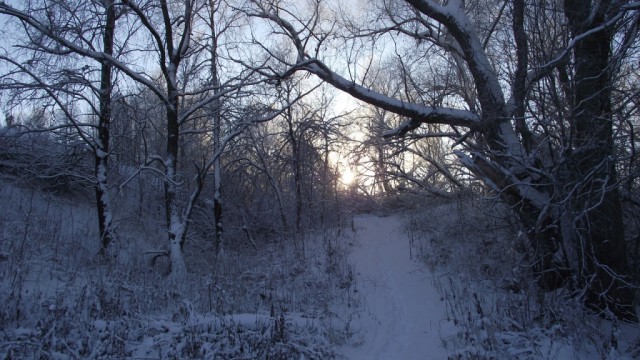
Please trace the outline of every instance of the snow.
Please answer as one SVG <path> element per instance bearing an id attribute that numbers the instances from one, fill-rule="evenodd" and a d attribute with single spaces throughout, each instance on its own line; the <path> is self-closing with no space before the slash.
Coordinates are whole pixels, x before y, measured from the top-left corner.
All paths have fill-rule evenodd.
<path id="1" fill-rule="evenodd" d="M 347 93 L 356 98 L 375 105 L 383 109 L 388 110 L 400 115 L 418 119 L 423 122 L 436 123 L 442 123 L 468 127 L 472 127 L 478 124 L 479 120 L 478 115 L 470 111 L 455 108 L 426 106 L 414 103 L 407 102 L 387 96 L 360 85 L 343 77 L 332 71 L 318 59 L 309 59 L 304 62 L 304 69 L 314 74 L 338 89 Z"/>
<path id="2" fill-rule="evenodd" d="M 446 310 L 438 292 L 432 284 L 432 275 L 423 264 L 411 260 L 409 239 L 402 231 L 403 224 L 401 218 L 397 216 L 387 217 L 364 216 L 355 218 L 356 236 L 356 244 L 351 257 L 356 269 L 356 278 L 363 300 L 363 311 L 354 325 L 355 330 L 360 332 L 355 335 L 355 346 L 346 346 L 341 349 L 342 354 L 350 360 L 371 359 L 447 359 L 447 354 L 440 336 L 444 333 L 450 333 L 453 329 L 453 324 L 446 320 Z"/>
<path id="3" fill-rule="evenodd" d="M 104 161 L 101 161 L 98 165 L 98 170 L 96 173 L 97 183 L 102 193 L 101 197 L 101 201 L 103 205 L 103 209 L 105 218 L 104 223 L 106 229 L 113 230 L 111 229 L 113 218 L 111 211 L 111 203 L 109 195 L 109 190 L 107 184 L 107 170 Z M 99 157 L 103 155 L 98 154 Z M 98 149 L 97 151 L 102 151 Z"/>
<path id="4" fill-rule="evenodd" d="M 97 252 L 98 241 L 83 241 L 96 238 L 94 203 L 63 198 L 0 182 L 0 201 L 12 205 L 0 210 L 0 223 L 7 224 L 0 233 L 0 271 L 5 281 L 0 283 L 1 317 L 0 358 L 33 358 L 37 357 L 103 359 L 108 358 L 285 359 L 460 359 L 483 358 L 531 360 L 544 359 L 633 359 L 640 354 L 640 330 L 637 325 L 613 323 L 588 315 L 561 293 L 541 294 L 533 288 L 520 267 L 522 255 L 515 250 L 523 235 L 483 215 L 486 210 L 497 216 L 504 212 L 490 199 L 459 197 L 456 201 L 428 198 L 410 212 L 386 217 L 369 215 L 357 216 L 350 230 L 326 228 L 309 236 L 306 261 L 294 254 L 292 242 L 229 251 L 215 269 L 201 254 L 200 248 L 193 248 L 186 254 L 190 270 L 179 284 L 168 282 L 164 274 L 152 274 L 147 263 L 125 262 L 123 256 L 107 268 L 82 257 Z M 133 258 L 154 244 L 143 237 L 164 238 L 163 227 L 145 226 L 155 215 L 148 211 L 140 223 L 121 221 L 123 253 Z M 503 287 L 504 279 L 519 285 L 518 292 Z M 128 197 L 115 198 L 121 205 Z M 539 312 L 541 306 L 554 312 Z"/>

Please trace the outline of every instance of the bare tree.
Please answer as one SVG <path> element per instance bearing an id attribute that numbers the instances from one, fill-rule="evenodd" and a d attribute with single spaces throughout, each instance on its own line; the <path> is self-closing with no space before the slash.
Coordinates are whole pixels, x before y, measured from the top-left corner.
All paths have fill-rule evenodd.
<path id="1" fill-rule="evenodd" d="M 217 81 L 200 81 L 205 70 L 210 75 L 211 66 L 205 67 L 201 64 L 215 64 L 217 60 L 198 61 L 205 54 L 211 55 L 212 47 L 194 40 L 194 33 L 208 28 L 196 14 L 205 10 L 206 2 L 197 0 L 183 1 L 152 1 L 141 3 L 125 0 L 117 4 L 126 9 L 126 19 L 135 25 L 136 33 L 124 39 L 134 38 L 137 43 L 127 49 L 128 53 L 145 54 L 147 61 L 127 63 L 101 49 L 85 46 L 82 35 L 72 36 L 54 31 L 59 28 L 51 25 L 48 18 L 26 9 L 21 10 L 0 2 L 0 13 L 18 19 L 32 33 L 47 41 L 49 52 L 61 54 L 74 54 L 80 58 L 94 60 L 111 66 L 130 79 L 155 95 L 164 108 L 163 126 L 164 148 L 162 155 L 150 154 L 138 170 L 156 173 L 163 181 L 168 248 L 168 255 L 171 261 L 171 278 L 181 280 L 186 274 L 186 267 L 183 255 L 183 247 L 193 210 L 203 188 L 206 177 L 220 156 L 226 144 L 251 124 L 269 120 L 281 113 L 276 109 L 265 109 L 260 115 L 234 125 L 217 143 L 217 148 L 202 159 L 191 159 L 192 164 L 180 165 L 180 147 L 187 136 L 196 136 L 211 129 L 188 128 L 206 109 L 215 108 L 222 97 L 234 95 L 250 86 L 261 82 L 260 61 L 244 63 L 248 67 L 236 66 L 237 72 L 224 77 L 219 76 Z M 59 13 L 66 16 L 73 15 L 67 7 L 61 7 Z M 183 171 L 194 166 L 195 172 Z M 155 62 L 157 68 L 148 65 Z M 202 38 L 212 39 L 210 35 Z M 149 44 L 153 50 L 148 51 Z"/>
<path id="2" fill-rule="evenodd" d="M 101 248 L 100 252 L 105 255 L 113 239 L 113 220 L 110 208 L 110 202 L 108 196 L 107 176 L 108 164 L 108 156 L 110 149 L 110 133 L 112 92 L 113 86 L 112 73 L 113 65 L 104 59 L 101 63 L 101 74 L 99 94 L 99 110 L 96 149 L 94 150 L 95 160 L 95 173 L 97 182 L 96 187 L 96 196 L 99 224 L 99 228 L 101 239 Z M 105 8 L 105 20 L 103 36 L 103 52 L 109 56 L 114 56 L 114 43 L 116 20 L 116 15 L 115 2 L 112 0 L 106 0 L 104 4 Z"/>
<path id="3" fill-rule="evenodd" d="M 331 69 L 321 57 L 327 36 L 327 20 L 323 19 L 321 1 L 316 0 L 306 13 L 280 2 L 251 1 L 244 10 L 247 15 L 269 21 L 276 29 L 274 33 L 290 42 L 294 56 L 277 58 L 290 67 L 280 76 L 287 77 L 298 71 L 306 71 L 356 98 L 408 119 L 386 136 L 403 136 L 425 124 L 446 125 L 456 134 L 457 155 L 464 166 L 498 193 L 517 212 L 536 255 L 534 267 L 541 286 L 549 289 L 565 285 L 573 289 L 589 308 L 627 320 L 635 320 L 633 288 L 630 284 L 613 151 L 611 92 L 614 62 L 635 39 L 639 12 L 635 3 L 609 1 L 583 2 L 565 1 L 560 10 L 570 26 L 559 49 L 548 43 L 551 53 L 537 54 L 539 62 L 530 63 L 528 41 L 524 18 L 529 8 L 540 12 L 538 4 L 527 5 L 524 1 L 514 1 L 510 12 L 501 10 L 492 18 L 478 16 L 476 2 L 415 0 L 378 2 L 377 18 L 356 28 L 355 37 L 388 38 L 392 47 L 424 51 L 419 60 L 424 66 L 443 69 L 434 59 L 438 57 L 451 59 L 460 78 L 463 92 L 440 105 L 428 97 L 398 98 L 379 93 L 361 83 L 362 78 L 346 78 Z M 549 155 L 549 143 L 556 137 L 529 120 L 526 115 L 537 111 L 527 107 L 532 88 L 556 72 L 564 74 L 569 110 L 555 125 L 565 129 L 568 141 L 558 150 Z M 515 41 L 515 57 L 510 57 L 511 51 L 493 52 L 497 43 Z M 500 61 L 510 60 L 516 70 L 513 74 L 499 66 Z M 626 39 L 613 54 L 614 38 Z M 549 166 L 551 157 L 561 163 L 559 167 Z M 509 84 L 511 98 L 506 98 L 504 84 Z M 510 15 L 511 27 L 505 25 Z"/>
<path id="4" fill-rule="evenodd" d="M 217 93 L 220 91 L 220 81 L 218 73 L 219 64 L 218 63 L 218 41 L 221 31 L 216 28 L 216 9 L 218 5 L 215 0 L 210 0 L 208 5 L 209 23 L 211 37 L 210 54 L 211 81 L 214 88 L 214 96 L 216 99 L 212 104 L 213 132 L 212 130 L 213 142 L 213 153 L 221 151 L 221 141 L 220 136 L 222 123 L 221 114 L 221 103 L 220 98 Z M 221 185 L 222 178 L 220 157 L 216 157 L 213 164 L 214 202 L 214 215 L 213 219 L 215 226 L 215 238 L 216 252 L 220 253 L 223 248 L 222 202 L 221 194 L 222 184 Z"/>
<path id="5" fill-rule="evenodd" d="M 110 147 L 111 100 L 113 91 L 112 64 L 106 60 L 87 63 L 78 58 L 71 57 L 68 49 L 59 47 L 55 38 L 73 39 L 79 48 L 88 49 L 100 48 L 109 57 L 116 58 L 114 40 L 118 11 L 113 1 L 87 3 L 83 2 L 61 1 L 49 3 L 32 3 L 30 10 L 32 18 L 57 13 L 57 17 L 50 16 L 47 20 L 48 27 L 36 30 L 23 21 L 26 38 L 14 44 L 17 50 L 0 56 L 0 60 L 13 68 L 4 74 L 1 89 L 28 93 L 13 97 L 13 105 L 32 101 L 38 97 L 60 111 L 65 120 L 40 131 L 55 131 L 68 128 L 73 129 L 89 148 L 94 157 L 94 185 L 100 238 L 100 255 L 106 256 L 115 237 L 108 181 L 108 163 Z M 20 18 L 21 14 L 3 5 L 3 12 Z M 89 113 L 83 114 L 80 103 L 89 108 Z M 98 78 L 94 77 L 93 72 L 98 73 Z M 98 118 L 94 124 L 92 117 Z"/>
<path id="6" fill-rule="evenodd" d="M 124 1 L 145 28 L 156 49 L 165 88 L 155 86 L 149 87 L 163 102 L 166 113 L 166 150 L 163 158 L 155 157 L 151 158 L 153 163 L 159 165 L 163 174 L 166 217 L 169 242 L 169 256 L 172 264 L 171 275 L 174 279 L 182 279 L 187 271 L 183 257 L 183 248 L 189 223 L 196 203 L 204 186 L 204 182 L 210 169 L 214 167 L 214 177 L 220 176 L 219 159 L 226 144 L 252 124 L 269 120 L 278 115 L 278 110 L 264 111 L 258 116 L 242 120 L 229 131 L 223 139 L 220 135 L 220 110 L 222 99 L 261 81 L 255 68 L 241 69 L 238 75 L 229 76 L 223 84 L 218 69 L 218 47 L 214 16 L 216 4 L 193 0 L 175 3 L 161 2 L 157 6 L 154 1 L 142 6 L 129 1 Z M 178 163 L 181 138 L 186 135 L 185 125 L 199 113 L 207 109 L 213 109 L 213 141 L 214 149 L 211 154 L 204 159 L 193 163 L 196 169 L 193 179 L 193 186 L 184 205 L 179 198 L 184 182 Z M 210 44 L 198 44 L 192 37 L 200 11 L 209 11 L 207 29 L 212 32 L 208 37 Z M 214 77 L 203 85 L 189 81 L 195 79 L 201 63 L 196 58 L 207 49 L 210 57 L 205 63 L 209 65 L 209 75 Z M 221 178 L 216 178 L 213 182 L 220 184 Z M 220 250 L 223 241 L 218 237 Z M 217 232 L 221 230 L 216 222 Z M 189 59 L 195 60 L 188 64 Z M 157 12 L 160 16 L 155 18 Z M 188 69 L 181 72 L 182 68 Z"/>
<path id="7" fill-rule="evenodd" d="M 413 190 L 426 191 L 439 196 L 449 196 L 449 190 L 462 188 L 462 184 L 450 169 L 455 165 L 445 159 L 449 154 L 446 143 L 455 133 L 438 124 L 429 124 L 399 138 L 384 138 L 384 134 L 401 123 L 404 119 L 396 114 L 383 109 L 371 106 L 363 116 L 363 130 L 367 137 L 357 148 L 360 155 L 359 164 L 368 167 L 368 173 L 374 174 L 371 184 L 378 193 L 393 193 L 392 184 L 401 185 L 402 190 Z M 394 57 L 390 61 L 386 61 L 379 65 L 371 65 L 367 71 L 369 75 L 365 81 L 367 87 L 385 95 L 409 99 L 414 99 L 428 96 L 434 102 L 441 105 L 445 98 L 454 91 L 448 88 L 455 88 L 455 83 L 445 81 L 439 73 L 419 74 L 407 72 L 408 59 Z M 426 89 L 434 89 L 428 94 L 424 93 Z"/>
<path id="8" fill-rule="evenodd" d="M 298 79 L 288 79 L 280 84 L 280 101 L 284 106 L 294 99 L 312 92 L 309 97 L 298 101 L 271 122 L 253 128 L 242 135 L 227 155 L 225 171 L 233 188 L 226 191 L 238 206 L 243 208 L 246 227 L 253 227 L 252 232 L 264 234 L 277 234 L 285 238 L 292 238 L 301 255 L 303 251 L 305 234 L 314 229 L 333 225 L 339 214 L 334 210 L 335 196 L 334 181 L 337 177 L 336 166 L 330 159 L 331 152 L 336 152 L 341 135 L 341 114 L 328 114 L 331 108 L 329 98 L 324 94 L 312 88 L 306 91 L 302 89 Z"/>

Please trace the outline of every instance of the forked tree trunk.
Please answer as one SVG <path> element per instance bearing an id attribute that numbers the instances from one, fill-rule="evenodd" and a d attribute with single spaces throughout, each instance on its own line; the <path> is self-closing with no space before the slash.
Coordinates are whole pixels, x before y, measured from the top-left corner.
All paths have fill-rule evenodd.
<path id="1" fill-rule="evenodd" d="M 568 284 L 588 307 L 604 315 L 632 321 L 637 320 L 633 304 L 634 290 L 625 278 L 630 274 L 625 247 L 621 205 L 616 184 L 615 164 L 613 160 L 613 139 L 611 107 L 611 51 L 612 31 L 605 24 L 604 14 L 594 14 L 593 5 L 582 1 L 566 0 L 565 9 L 572 34 L 581 38 L 573 49 L 574 69 L 571 111 L 571 135 L 568 140 L 569 150 L 565 154 L 564 168 L 552 175 L 559 184 L 551 185 L 542 183 L 523 192 L 521 188 L 525 184 L 520 179 L 526 177 L 526 168 L 520 176 L 518 162 L 512 159 L 523 158 L 531 147 L 531 137 L 523 120 L 524 93 L 522 88 L 515 86 L 515 123 L 521 146 L 520 150 L 509 147 L 509 127 L 496 121 L 497 126 L 490 126 L 494 119 L 500 119 L 502 102 L 482 94 L 487 77 L 477 76 L 471 68 L 480 96 L 483 118 L 490 120 L 482 133 L 490 153 L 477 153 L 473 159 L 463 159 L 465 165 L 499 192 L 504 200 L 514 208 L 527 232 L 535 257 L 533 267 L 539 284 L 548 291 Z M 599 26 L 603 29 L 582 37 L 585 32 Z M 526 42 L 518 41 L 519 50 L 526 50 Z M 519 61 L 526 63 L 526 56 L 520 53 Z M 545 196 L 532 195 L 532 190 Z M 520 80 L 524 83 L 524 76 L 519 72 Z"/>
<path id="2" fill-rule="evenodd" d="M 171 263 L 171 272 L 169 277 L 176 283 L 182 282 L 187 274 L 183 253 L 183 249 L 190 215 L 188 211 L 182 212 L 178 203 L 178 191 L 180 186 L 184 186 L 178 175 L 178 160 L 180 141 L 180 90 L 178 86 L 178 70 L 190 44 L 192 13 L 192 4 L 189 0 L 185 2 L 185 12 L 182 18 L 184 23 L 179 42 L 175 43 L 173 36 L 173 23 L 171 19 L 169 5 L 165 0 L 161 0 L 160 5 L 163 15 L 165 32 L 164 39 L 165 47 L 162 61 L 168 60 L 168 63 L 160 63 L 166 85 L 166 99 L 165 103 L 166 119 L 166 152 L 164 160 L 164 176 L 163 183 L 164 191 L 165 211 L 169 244 L 169 256 Z M 201 177 L 198 177 L 198 190 L 191 196 L 197 198 L 202 187 Z"/>
<path id="3" fill-rule="evenodd" d="M 505 183 L 502 187 L 502 196 L 517 212 L 534 250 L 535 260 L 533 267 L 540 285 L 548 291 L 568 284 L 583 301 L 586 306 L 606 316 L 614 316 L 620 319 L 635 321 L 636 315 L 633 303 L 634 290 L 627 281 L 630 270 L 626 256 L 622 210 L 616 183 L 617 179 L 613 157 L 613 131 L 611 109 L 611 50 L 612 32 L 607 26 L 579 40 L 573 50 L 574 69 L 570 124 L 571 130 L 564 164 L 554 176 L 557 182 L 554 186 L 538 185 L 539 190 L 555 194 L 547 207 L 535 206 L 507 188 L 512 184 Z M 578 36 L 605 23 L 604 13 L 592 17 L 594 5 L 580 1 L 566 0 L 565 11 L 572 34 Z M 523 145 L 529 145 L 531 139 L 529 134 L 521 132 Z M 523 116 L 522 109 L 517 109 L 516 116 Z M 524 125 L 516 119 L 516 127 Z"/>
<path id="4" fill-rule="evenodd" d="M 507 172 L 497 171 L 498 167 L 510 168 L 509 163 L 514 151 L 507 151 L 510 157 L 500 157 L 503 136 L 502 129 L 497 127 L 494 138 L 492 130 L 484 133 L 494 153 L 489 155 L 490 163 L 483 157 L 477 157 L 470 167 L 496 187 L 503 199 L 515 209 L 525 229 L 534 251 L 535 260 L 533 266 L 540 285 L 549 290 L 568 284 L 582 298 L 586 306 L 604 315 L 632 321 L 637 319 L 633 304 L 634 290 L 627 281 L 630 270 L 626 256 L 621 206 L 616 183 L 617 179 L 613 157 L 613 133 L 611 109 L 611 51 L 612 31 L 605 24 L 604 14 L 593 15 L 595 5 L 581 1 L 566 0 L 565 11 L 573 35 L 578 36 L 593 28 L 603 25 L 603 29 L 581 38 L 573 49 L 574 69 L 571 111 L 571 136 L 564 166 L 554 177 L 558 182 L 555 186 L 542 184 L 535 186 L 540 193 L 554 194 L 544 205 L 536 204 L 518 191 L 519 180 L 505 176 Z M 523 120 L 524 92 L 515 85 L 515 124 L 521 139 L 522 150 L 528 152 L 531 147 L 531 136 Z M 526 42 L 519 40 L 518 45 L 519 50 L 526 50 Z M 523 8 L 516 7 L 515 16 L 522 15 Z M 526 63 L 526 56 L 520 53 L 519 61 Z M 601 10 L 608 8 L 602 5 Z"/>

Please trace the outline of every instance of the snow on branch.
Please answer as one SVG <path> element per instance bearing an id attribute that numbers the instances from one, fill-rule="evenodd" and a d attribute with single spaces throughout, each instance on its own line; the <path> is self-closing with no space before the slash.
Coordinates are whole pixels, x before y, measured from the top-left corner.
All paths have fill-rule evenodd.
<path id="1" fill-rule="evenodd" d="M 408 133 L 408 132 L 417 129 L 420 125 L 422 123 L 413 119 L 408 119 L 399 125 L 397 128 L 386 131 L 383 134 L 383 138 L 397 137 L 401 137 Z"/>
<path id="2" fill-rule="evenodd" d="M 518 179 L 513 172 L 505 168 L 496 162 L 490 160 L 481 154 L 476 152 L 469 154 L 459 150 L 455 150 L 454 153 L 466 167 L 486 184 L 498 193 L 509 192 L 517 194 L 519 198 L 525 199 L 538 208 L 541 209 L 548 205 L 551 197 L 546 193 L 537 190 L 534 185 L 530 184 L 523 180 Z"/>
<path id="3" fill-rule="evenodd" d="M 163 92 L 151 79 L 147 78 L 114 57 L 106 53 L 82 47 L 54 32 L 49 25 L 42 22 L 32 15 L 20 10 L 16 9 L 5 3 L 0 3 L 0 14 L 8 15 L 18 19 L 66 49 L 64 52 L 72 52 L 84 57 L 100 61 L 107 61 L 115 67 L 123 72 L 132 79 L 148 88 L 153 92 L 164 102 L 168 102 L 166 95 Z M 52 53 L 59 53 L 61 49 L 53 48 L 46 48 L 43 44 L 38 44 L 43 50 Z"/>
<path id="4" fill-rule="evenodd" d="M 298 71 L 306 71 L 313 74 L 334 87 L 364 102 L 408 118 L 411 126 L 402 128 L 395 132 L 396 135 L 402 135 L 416 128 L 422 123 L 441 124 L 471 128 L 476 128 L 480 123 L 480 118 L 475 112 L 453 108 L 428 106 L 404 101 L 379 93 L 345 78 L 330 69 L 319 59 L 310 56 L 307 52 L 305 46 L 306 42 L 300 37 L 301 32 L 289 21 L 282 17 L 277 6 L 268 6 L 253 0 L 254 9 L 241 9 L 247 16 L 264 19 L 273 23 L 282 29 L 279 33 L 286 35 L 293 44 L 297 52 L 297 63 L 281 74 L 279 78 L 286 78 Z"/>
<path id="5" fill-rule="evenodd" d="M 383 109 L 411 119 L 413 128 L 407 130 L 412 130 L 418 127 L 420 123 L 426 123 L 441 124 L 474 128 L 480 124 L 480 117 L 475 113 L 470 111 L 452 108 L 428 106 L 404 101 L 388 96 L 372 90 L 347 79 L 330 70 L 324 63 L 317 59 L 310 59 L 296 66 L 298 69 L 302 69 L 312 73 L 336 88 L 345 92 L 358 99 L 375 106 Z"/>

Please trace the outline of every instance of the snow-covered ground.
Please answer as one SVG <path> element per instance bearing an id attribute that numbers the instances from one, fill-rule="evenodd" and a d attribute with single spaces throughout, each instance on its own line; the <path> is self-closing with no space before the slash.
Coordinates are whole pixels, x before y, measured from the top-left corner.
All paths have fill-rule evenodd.
<path id="1" fill-rule="evenodd" d="M 339 348 L 338 353 L 348 360 L 441 359 L 518 359 L 523 360 L 554 359 L 607 360 L 640 358 L 639 333 L 638 325 L 614 323 L 586 313 L 561 293 L 541 293 L 523 273 L 512 280 L 523 288 L 516 292 L 503 288 L 504 281 L 522 262 L 510 246 L 518 246 L 510 229 L 497 230 L 499 224 L 487 221 L 478 210 L 464 202 L 427 207 L 415 213 L 383 217 L 368 215 L 354 218 L 355 235 L 350 257 L 355 273 L 355 289 L 359 295 L 359 316 L 350 324 L 354 334 L 348 345 Z M 473 236 L 468 229 L 474 229 Z"/>
<path id="2" fill-rule="evenodd" d="M 402 230 L 403 220 L 397 216 L 385 217 L 364 216 L 353 219 L 356 232 L 354 247 L 351 257 L 356 273 L 357 288 L 360 293 L 362 312 L 353 327 L 356 332 L 353 346 L 344 346 L 340 350 L 345 357 L 351 360 L 396 359 L 411 360 L 447 359 L 447 353 L 441 340 L 443 333 L 451 333 L 453 325 L 446 318 L 445 304 L 432 283 L 432 275 L 425 265 L 411 260 L 409 239 Z"/>
<path id="3" fill-rule="evenodd" d="M 306 256 L 301 257 L 290 239 L 283 237 L 279 242 L 261 243 L 256 247 L 244 245 L 244 239 L 234 247 L 228 247 L 223 258 L 215 259 L 202 240 L 193 235 L 186 246 L 190 273 L 183 284 L 169 284 L 164 274 L 164 262 L 152 264 L 144 253 L 161 247 L 162 234 L 156 231 L 153 203 L 139 216 L 125 212 L 131 206 L 122 206 L 117 218 L 122 245 L 116 261 L 104 262 L 94 260 L 98 245 L 93 204 L 79 195 L 69 194 L 56 195 L 26 186 L 18 186 L 0 176 L 0 203 L 9 205 L 0 208 L 0 305 L 0 359 L 40 358 L 62 360 L 91 359 L 294 359 L 321 360 L 335 358 L 334 344 L 330 339 L 346 339 L 344 324 L 338 320 L 331 322 L 331 315 L 344 308 L 352 312 L 342 301 L 349 302 L 350 282 L 345 280 L 349 270 L 344 247 L 353 234 L 340 228 L 324 228 L 321 232 L 307 233 Z M 116 197 L 122 205 L 134 197 Z"/>
<path id="4" fill-rule="evenodd" d="M 97 251 L 94 205 L 70 195 L 60 196 L 0 181 L 0 203 L 9 204 L 0 210 L 0 358 L 96 359 L 165 358 L 190 359 L 293 359 L 319 360 L 504 359 L 530 360 L 549 359 L 611 360 L 640 358 L 640 327 L 607 321 L 587 313 L 565 292 L 544 293 L 538 290 L 527 271 L 526 244 L 513 226 L 506 226 L 498 207 L 488 200 L 464 198 L 422 201 L 426 205 L 391 216 L 362 215 L 355 217 L 352 228 L 334 227 L 307 234 L 304 258 L 298 255 L 291 240 L 227 249 L 224 257 L 213 261 L 195 235 L 187 245 L 190 273 L 184 286 L 168 286 L 161 264 L 152 265 L 143 258 L 146 250 L 158 248 L 160 236 L 150 212 L 139 218 L 127 213 L 119 215 L 123 246 L 116 262 L 104 264 L 90 259 Z"/>

